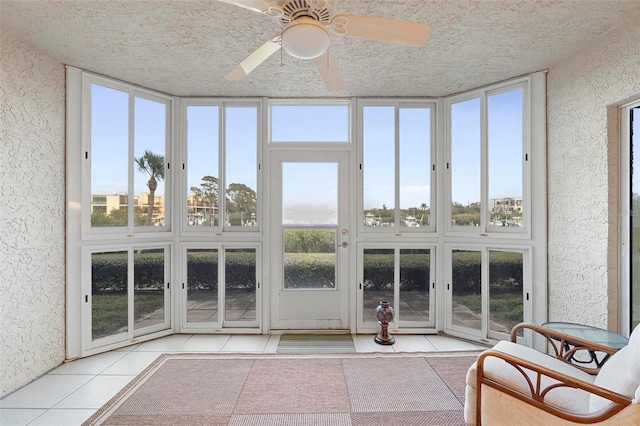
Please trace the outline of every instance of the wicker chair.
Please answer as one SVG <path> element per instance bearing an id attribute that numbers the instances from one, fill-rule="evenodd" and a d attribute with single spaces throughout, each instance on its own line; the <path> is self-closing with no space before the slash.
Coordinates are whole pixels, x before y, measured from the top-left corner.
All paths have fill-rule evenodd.
<path id="1" fill-rule="evenodd" d="M 524 323 L 514 327 L 511 333 L 511 341 L 501 341 L 491 349 L 483 352 L 469 369 L 466 380 L 465 422 L 469 425 L 564 425 L 587 424 L 620 425 L 640 425 L 640 326 L 636 327 L 631 336 L 628 345 L 618 351 L 535 325 Z M 524 327 L 544 336 L 552 349 L 551 356 L 516 343 L 517 332 Z M 567 361 L 577 354 L 581 352 L 611 356 L 600 369 L 575 365 Z"/>

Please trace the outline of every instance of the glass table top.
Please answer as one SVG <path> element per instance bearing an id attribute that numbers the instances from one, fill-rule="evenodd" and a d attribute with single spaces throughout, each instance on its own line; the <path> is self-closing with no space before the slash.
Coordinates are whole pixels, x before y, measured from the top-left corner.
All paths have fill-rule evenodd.
<path id="1" fill-rule="evenodd" d="M 615 349 L 620 349 L 628 344 L 628 338 L 611 331 L 595 327 L 586 325 L 563 322 L 548 322 L 541 325 L 545 328 L 563 333 L 606 346 Z"/>

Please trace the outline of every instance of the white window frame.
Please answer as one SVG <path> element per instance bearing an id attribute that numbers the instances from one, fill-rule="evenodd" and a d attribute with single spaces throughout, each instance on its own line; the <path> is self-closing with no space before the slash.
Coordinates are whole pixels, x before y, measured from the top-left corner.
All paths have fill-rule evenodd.
<path id="1" fill-rule="evenodd" d="M 366 242 L 357 244 L 357 307 L 357 322 L 356 327 L 358 333 L 374 333 L 379 331 L 379 325 L 377 321 L 365 321 L 363 309 L 364 297 L 364 251 L 368 249 L 394 250 L 394 301 L 398 301 L 400 297 L 400 251 L 404 249 L 418 249 L 430 251 L 429 284 L 429 312 L 430 320 L 419 324 L 413 321 L 403 321 L 401 311 L 390 325 L 390 332 L 406 334 L 423 334 L 427 329 L 435 333 L 437 319 L 435 290 L 437 257 L 438 253 L 436 244 L 408 242 L 395 243 L 391 242 Z"/>
<path id="2" fill-rule="evenodd" d="M 173 124 L 172 119 L 172 113 L 174 106 L 174 98 L 160 93 L 140 88 L 111 79 L 84 72 L 82 74 L 82 183 L 81 181 L 83 204 L 88 207 L 82 211 L 81 225 L 82 229 L 82 238 L 86 240 L 125 237 L 131 238 L 137 234 L 151 234 L 170 233 L 172 199 L 171 194 L 172 183 L 171 168 L 172 154 L 171 145 Z M 128 200 L 128 227 L 91 227 L 91 204 L 92 200 L 91 187 L 91 110 L 92 106 L 91 95 L 91 88 L 93 84 L 120 91 L 128 94 L 129 99 L 128 103 L 129 107 L 128 115 L 129 119 L 128 140 L 129 157 L 128 186 L 127 192 Z M 143 99 L 164 104 L 166 108 L 165 129 L 165 139 L 164 216 L 164 226 L 134 226 L 134 178 L 135 164 L 134 160 L 135 136 L 135 98 Z"/>
<path id="3" fill-rule="evenodd" d="M 171 243 L 142 243 L 133 245 L 128 244 L 90 245 L 83 248 L 81 256 L 82 268 L 82 330 L 83 352 L 84 356 L 90 355 L 112 349 L 125 346 L 138 341 L 143 336 L 148 336 L 158 337 L 158 333 L 171 334 L 171 262 Z M 127 288 L 128 320 L 128 331 L 98 339 L 92 341 L 92 268 L 91 257 L 93 253 L 105 253 L 107 252 L 127 252 L 128 260 L 128 281 Z M 164 269 L 164 322 L 140 329 L 135 330 L 134 305 L 134 280 L 135 254 L 136 250 L 148 250 L 152 249 L 164 249 Z"/>
<path id="4" fill-rule="evenodd" d="M 258 98 L 251 98 L 239 100 L 235 99 L 189 98 L 184 98 L 181 103 L 181 109 L 180 113 L 182 126 L 181 138 L 182 172 L 182 178 L 180 182 L 181 206 L 179 207 L 180 215 L 180 227 L 182 235 L 188 237 L 210 235 L 243 235 L 252 234 L 257 237 L 262 235 L 263 212 L 262 205 L 262 149 L 264 137 L 263 112 L 263 100 Z M 213 106 L 218 107 L 218 164 L 219 220 L 217 226 L 197 227 L 188 225 L 188 207 L 186 202 L 189 196 L 188 167 L 188 140 L 187 111 L 189 106 Z M 257 219 L 256 226 L 251 227 L 235 226 L 225 226 L 226 218 L 226 149 L 226 107 L 256 107 L 257 132 L 256 149 L 256 215 Z"/>
<path id="5" fill-rule="evenodd" d="M 382 236 L 387 235 L 414 237 L 418 237 L 436 233 L 437 211 L 437 147 L 436 137 L 437 133 L 436 123 L 438 110 L 436 101 L 427 99 L 383 99 L 377 100 L 357 99 L 357 139 L 358 143 L 357 158 L 358 167 L 357 172 L 357 197 L 358 235 Z M 395 167 L 394 176 L 394 227 L 368 227 L 363 224 L 364 210 L 364 161 L 364 108 L 371 106 L 382 106 L 393 107 L 395 119 L 394 162 Z M 399 111 L 403 108 L 430 108 L 430 156 L 431 164 L 424 164 L 430 170 L 430 217 L 429 226 L 423 226 L 415 228 L 400 227 L 400 151 L 399 124 Z"/>
<path id="6" fill-rule="evenodd" d="M 452 288 L 453 284 L 452 279 L 453 266 L 452 261 L 453 251 L 458 250 L 479 252 L 481 256 L 481 326 L 480 330 L 457 326 L 452 323 L 452 315 L 446 315 L 445 332 L 454 336 L 480 341 L 489 344 L 494 344 L 501 340 L 509 340 L 508 334 L 491 331 L 489 325 L 489 252 L 501 251 L 506 252 L 522 253 L 523 257 L 523 322 L 533 322 L 533 293 L 531 259 L 532 247 L 519 245 L 493 245 L 461 244 L 445 244 L 445 262 L 446 268 L 445 289 L 446 312 L 453 313 Z M 531 340 L 531 333 L 526 333 L 524 339 L 518 338 L 519 342 L 529 344 Z"/>
<path id="7" fill-rule="evenodd" d="M 531 239 L 531 156 L 531 139 L 532 89 L 531 76 L 522 78 L 516 79 L 447 98 L 445 102 L 445 169 L 445 192 L 444 207 L 446 236 L 453 236 L 474 235 L 479 236 L 495 235 L 505 238 Z M 488 198 L 488 153 L 489 149 L 488 132 L 488 97 L 514 90 L 518 87 L 522 88 L 523 97 L 522 174 L 522 208 L 523 228 L 489 226 L 487 214 Z M 481 133 L 480 141 L 481 147 L 480 170 L 481 176 L 480 189 L 480 226 L 456 226 L 452 224 L 452 165 L 451 138 L 452 134 L 451 111 L 451 105 L 477 98 L 480 100 L 480 109 Z"/>
<path id="8" fill-rule="evenodd" d="M 627 336 L 631 333 L 631 322 L 632 308 L 630 271 L 632 266 L 632 260 L 629 254 L 632 235 L 631 213 L 638 214 L 632 211 L 632 207 L 629 196 L 631 191 L 631 157 L 632 153 L 631 146 L 631 109 L 640 107 L 640 99 L 623 105 L 618 108 L 619 120 L 620 166 L 620 212 L 619 216 L 621 232 L 620 239 L 620 270 L 619 325 L 620 333 Z M 640 298 L 640 294 L 635 296 Z"/>
<path id="9" fill-rule="evenodd" d="M 219 332 L 223 330 L 227 333 L 237 332 L 258 334 L 262 332 L 262 265 L 261 243 L 229 242 L 210 243 L 196 242 L 188 242 L 180 245 L 181 271 L 180 305 L 181 309 L 180 326 L 182 332 L 195 333 L 204 333 Z M 225 257 L 226 249 L 254 249 L 256 253 L 256 321 L 237 321 L 225 322 Z M 187 249 L 217 250 L 218 256 L 218 287 L 217 296 L 218 316 L 215 321 L 207 322 L 187 322 L 188 287 L 187 272 Z"/>
<path id="10" fill-rule="evenodd" d="M 446 306 L 444 292 L 446 279 L 445 244 L 466 244 L 483 245 L 497 249 L 530 247 L 532 320 L 537 323 L 546 321 L 547 298 L 546 293 L 546 154 L 545 73 L 541 72 L 477 90 L 492 91 L 524 81 L 529 89 L 527 105 L 531 109 L 524 115 L 530 147 L 522 151 L 529 153 L 529 174 L 523 197 L 523 208 L 527 208 L 526 234 L 486 233 L 476 235 L 463 232 L 448 232 L 446 221 L 448 215 L 445 206 L 450 203 L 450 189 L 446 171 L 448 105 L 459 96 L 435 99 L 375 99 L 271 100 L 266 98 L 236 99 L 176 98 L 85 72 L 74 67 L 67 67 L 67 255 L 67 358 L 71 359 L 125 346 L 128 342 L 115 343 L 89 350 L 83 349 L 83 334 L 88 323 L 83 317 L 84 289 L 87 265 L 81 258 L 84 251 L 124 250 L 134 246 L 170 244 L 171 252 L 171 317 L 172 328 L 134 338 L 139 342 L 178 332 L 219 332 L 260 333 L 269 330 L 269 297 L 261 297 L 264 284 L 270 292 L 269 282 L 270 252 L 260 250 L 263 244 L 269 247 L 269 213 L 264 207 L 271 189 L 262 185 L 270 181 L 268 162 L 263 161 L 265 154 L 279 150 L 303 148 L 311 152 L 318 150 L 346 150 L 350 152 L 350 184 L 359 194 L 349 200 L 350 222 L 360 224 L 349 248 L 351 259 L 361 258 L 359 244 L 369 244 L 373 247 L 384 247 L 395 244 L 415 244 L 421 247 L 433 247 L 431 274 L 435 277 L 436 327 L 426 333 L 446 330 Z M 256 102 L 260 104 L 258 112 L 257 193 L 258 229 L 222 229 L 212 232 L 189 232 L 186 228 L 186 180 L 184 172 L 166 176 L 165 212 L 173 215 L 165 220 L 168 231 L 162 231 L 155 227 L 147 232 L 137 229 L 133 235 L 124 230 L 100 229 L 100 233 L 87 232 L 86 213 L 91 196 L 82 183 L 88 175 L 83 160 L 89 128 L 86 121 L 90 100 L 82 91 L 87 79 L 122 90 L 157 96 L 172 102 L 167 138 L 176 142 L 169 144 L 165 153 L 167 160 L 173 159 L 170 170 L 180 170 L 186 161 L 186 128 L 185 105 L 201 102 L 206 104 L 227 102 L 232 106 Z M 424 229 L 414 232 L 362 232 L 362 175 L 356 166 L 362 159 L 361 105 L 387 105 L 395 104 L 432 104 L 432 133 L 431 160 L 435 167 L 431 180 L 431 232 Z M 257 328 L 184 329 L 182 317 L 184 309 L 180 283 L 184 276 L 184 246 L 202 247 L 208 244 L 231 248 L 257 248 L 257 279 L 263 283 L 257 296 Z M 270 143 L 269 105 L 273 103 L 312 104 L 349 103 L 349 143 L 303 142 Z M 349 323 L 351 332 L 356 332 L 356 305 L 350 304 Z M 349 278 L 355 281 L 362 264 L 349 270 Z M 349 300 L 357 300 L 358 294 L 354 286 L 349 292 Z M 460 96 L 472 96 L 473 91 Z M 220 173 L 223 178 L 224 170 L 221 166 Z M 224 119 L 220 127 L 224 132 Z M 224 162 L 224 154 L 218 160 Z"/>

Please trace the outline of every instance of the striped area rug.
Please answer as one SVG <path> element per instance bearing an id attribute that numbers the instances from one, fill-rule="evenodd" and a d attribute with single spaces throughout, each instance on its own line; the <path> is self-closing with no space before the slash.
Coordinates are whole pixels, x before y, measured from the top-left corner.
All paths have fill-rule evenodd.
<path id="1" fill-rule="evenodd" d="M 374 425 L 463 425 L 464 383 L 466 371 L 477 356 L 466 352 L 444 354 L 366 354 L 280 355 L 164 354 L 88 420 L 84 425 L 264 425 L 268 426 L 297 425 L 355 426 Z"/>
<path id="2" fill-rule="evenodd" d="M 284 335 L 280 337 L 279 343 L 277 349 L 277 353 L 288 354 L 337 353 L 355 353 L 355 346 L 351 335 Z"/>

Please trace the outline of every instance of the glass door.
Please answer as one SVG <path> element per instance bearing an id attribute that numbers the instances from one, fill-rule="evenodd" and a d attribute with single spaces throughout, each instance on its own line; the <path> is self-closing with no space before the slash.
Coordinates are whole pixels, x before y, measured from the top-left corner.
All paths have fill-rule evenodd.
<path id="1" fill-rule="evenodd" d="M 393 330 L 419 333 L 430 328 L 435 328 L 435 299 L 432 294 L 435 284 L 435 246 L 420 244 L 406 244 L 362 243 L 359 250 L 361 268 L 358 279 L 358 332 L 371 332 L 380 328 L 376 314 L 376 307 L 384 300 L 388 301 L 395 311 Z"/>
<path id="2" fill-rule="evenodd" d="M 640 322 L 640 173 L 637 166 L 640 149 L 640 104 L 634 104 L 628 110 L 628 114 L 624 119 L 628 124 L 627 129 L 623 129 L 623 136 L 628 130 L 628 137 L 631 155 L 629 167 L 630 173 L 630 216 L 630 250 L 631 266 L 629 272 L 628 305 L 629 313 L 628 330 L 623 326 L 623 331 L 630 333 Z"/>
<path id="3" fill-rule="evenodd" d="M 271 329 L 348 329 L 348 278 L 349 232 L 347 224 L 348 198 L 348 152 L 273 151 L 271 155 L 271 261 Z"/>
<path id="4" fill-rule="evenodd" d="M 170 255 L 168 246 L 139 246 L 125 249 L 86 250 L 85 254 L 90 260 L 85 263 L 91 267 L 86 273 L 89 278 L 86 282 L 84 298 L 86 321 L 91 326 L 85 330 L 85 350 L 88 350 L 133 339 L 133 338 L 170 328 L 169 260 Z"/>
<path id="5" fill-rule="evenodd" d="M 448 249 L 447 263 L 451 267 L 448 271 L 445 290 L 447 307 L 446 330 L 452 334 L 484 341 L 506 339 L 514 326 L 523 321 L 531 321 L 531 292 L 528 278 L 526 275 L 529 252 L 529 248 L 497 248 L 466 246 L 459 246 Z"/>

